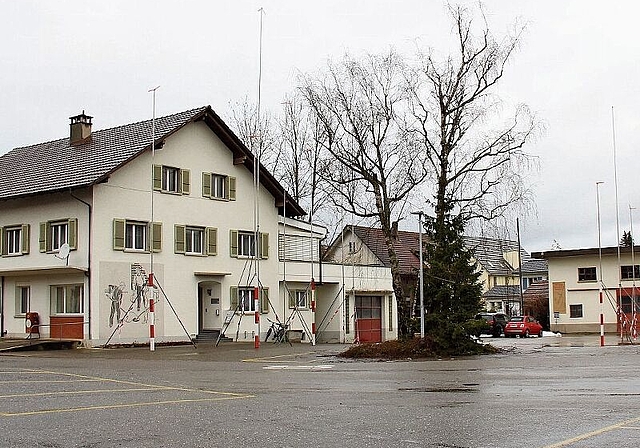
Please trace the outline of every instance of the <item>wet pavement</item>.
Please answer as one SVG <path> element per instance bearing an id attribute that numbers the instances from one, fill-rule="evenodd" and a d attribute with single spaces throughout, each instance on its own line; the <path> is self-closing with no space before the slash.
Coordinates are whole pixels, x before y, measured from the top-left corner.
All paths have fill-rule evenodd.
<path id="1" fill-rule="evenodd" d="M 454 359 L 388 362 L 343 360 L 334 356 L 348 346 L 295 344 L 287 345 L 263 344 L 257 351 L 252 344 L 232 343 L 158 347 L 151 353 L 148 348 L 86 349 L 0 353 L 0 423 L 3 434 L 0 446 L 15 447 L 300 447 L 309 445 L 363 447 L 413 446 L 430 447 L 603 447 L 635 447 L 640 445 L 640 380 L 640 346 L 619 344 L 615 335 L 607 336 L 605 347 L 599 347 L 599 335 L 588 336 L 485 340 L 503 349 L 502 354 Z"/>

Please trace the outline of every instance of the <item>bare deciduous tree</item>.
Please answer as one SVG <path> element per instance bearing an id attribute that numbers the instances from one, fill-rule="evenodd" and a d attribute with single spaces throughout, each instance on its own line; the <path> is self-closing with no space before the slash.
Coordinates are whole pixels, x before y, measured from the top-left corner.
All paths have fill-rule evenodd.
<path id="1" fill-rule="evenodd" d="M 334 205 L 353 215 L 373 221 L 381 227 L 390 261 L 394 289 L 401 317 L 407 317 L 408 306 L 405 301 L 398 259 L 395 247 L 398 222 L 408 214 L 407 202 L 427 175 L 424 152 L 417 150 L 400 124 L 405 107 L 405 92 L 402 86 L 405 63 L 394 51 L 381 55 L 368 55 L 359 60 L 346 56 L 338 62 L 328 64 L 326 71 L 318 76 L 302 78 L 300 90 L 315 118 L 321 126 L 325 137 L 321 140 L 323 152 L 322 161 L 324 168 L 320 170 Z M 402 319 L 400 325 L 406 324 L 406 320 Z"/>
<path id="2" fill-rule="evenodd" d="M 478 32 L 474 29 L 473 12 L 459 6 L 449 6 L 453 20 L 458 51 L 443 60 L 436 58 L 433 50 L 418 53 L 418 63 L 407 78 L 407 89 L 411 97 L 410 106 L 412 120 L 407 128 L 420 142 L 427 155 L 435 188 L 432 195 L 436 222 L 442 224 L 450 213 L 461 215 L 467 220 L 477 218 L 492 220 L 503 215 L 507 209 L 530 199 L 523 176 L 534 159 L 523 150 L 524 145 L 535 136 L 538 125 L 526 106 L 520 105 L 506 122 L 501 122 L 501 102 L 495 95 L 496 86 L 503 77 L 505 69 L 520 41 L 523 28 L 516 29 L 515 33 L 499 41 L 495 39 L 484 20 Z"/>

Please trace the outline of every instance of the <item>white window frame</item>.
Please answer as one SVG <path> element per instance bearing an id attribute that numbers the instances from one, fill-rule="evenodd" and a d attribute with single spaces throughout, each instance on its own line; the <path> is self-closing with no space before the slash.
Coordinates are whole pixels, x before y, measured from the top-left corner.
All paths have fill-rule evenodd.
<path id="1" fill-rule="evenodd" d="M 62 245 L 67 244 L 69 240 L 68 235 L 68 221 L 66 220 L 64 221 L 55 221 L 50 223 L 51 247 L 51 251 L 58 251 Z"/>
<path id="2" fill-rule="evenodd" d="M 305 310 L 309 308 L 309 303 L 310 299 L 308 290 L 295 290 L 291 291 L 293 302 L 293 307 L 291 303 L 289 309 L 293 309 L 295 308 Z"/>
<path id="3" fill-rule="evenodd" d="M 30 308 L 30 285 L 26 285 L 16 284 L 15 310 L 15 315 L 19 317 L 26 315 Z"/>
<path id="4" fill-rule="evenodd" d="M 127 220 L 125 223 L 124 250 L 129 251 L 139 251 L 144 252 L 148 251 L 148 229 L 149 225 L 147 222 L 135 221 L 131 221 Z M 142 241 L 141 248 L 138 240 L 140 228 L 142 231 Z"/>
<path id="5" fill-rule="evenodd" d="M 205 229 L 201 227 L 186 226 L 185 231 L 185 254 L 189 254 L 193 255 L 195 254 L 200 255 L 204 255 L 204 243 L 205 235 L 204 233 Z M 194 238 L 194 235 L 197 235 L 197 238 Z"/>
<path id="6" fill-rule="evenodd" d="M 211 197 L 217 199 L 228 199 L 227 192 L 227 176 L 213 173 L 211 173 Z"/>
<path id="7" fill-rule="evenodd" d="M 22 255 L 22 226 L 12 226 L 4 229 L 5 235 L 6 255 Z"/>
<path id="8" fill-rule="evenodd" d="M 238 287 L 238 305 L 240 313 L 255 313 L 255 309 L 254 288 L 248 287 Z"/>
<path id="9" fill-rule="evenodd" d="M 64 284 L 62 285 L 51 285 L 50 290 L 50 298 L 51 314 L 55 315 L 66 314 L 82 314 L 84 309 L 84 284 Z M 72 302 L 74 293 L 74 291 L 77 291 L 77 310 L 70 309 L 74 303 Z M 62 310 L 58 309 L 60 304 L 62 305 Z M 62 297 L 58 296 L 61 291 Z"/>
<path id="10" fill-rule="evenodd" d="M 238 231 L 238 257 L 255 258 L 256 254 L 256 240 L 254 232 L 250 232 Z"/>
<path id="11" fill-rule="evenodd" d="M 175 193 L 180 193 L 180 169 L 175 167 L 167 166 L 162 165 L 162 174 L 161 187 L 162 191 L 166 192 Z"/>

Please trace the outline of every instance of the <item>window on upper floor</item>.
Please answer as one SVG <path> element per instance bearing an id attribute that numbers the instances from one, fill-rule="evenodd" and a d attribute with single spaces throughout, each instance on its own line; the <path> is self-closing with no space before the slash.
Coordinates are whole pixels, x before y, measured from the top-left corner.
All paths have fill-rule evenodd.
<path id="1" fill-rule="evenodd" d="M 174 252 L 189 255 L 217 255 L 217 228 L 209 227 L 204 227 L 181 225 L 174 225 Z"/>
<path id="2" fill-rule="evenodd" d="M 240 313 L 248 313 L 255 312 L 254 287 L 246 286 L 234 287 L 236 286 L 230 288 L 230 296 L 231 310 Z M 259 300 L 260 312 L 261 313 L 265 314 L 269 312 L 269 288 L 260 288 Z"/>
<path id="3" fill-rule="evenodd" d="M 77 219 L 72 218 L 70 219 L 54 220 L 40 223 L 39 248 L 40 252 L 57 252 L 64 244 L 68 244 L 71 250 L 77 249 Z"/>
<path id="4" fill-rule="evenodd" d="M 68 314 L 83 313 L 83 284 L 70 284 L 68 285 L 52 285 L 50 288 L 50 296 L 51 314 Z"/>
<path id="5" fill-rule="evenodd" d="M 169 193 L 180 194 L 186 195 L 190 194 L 190 171 L 186 169 L 181 169 L 176 167 L 161 165 L 153 165 L 153 190 Z"/>
<path id="6" fill-rule="evenodd" d="M 236 230 L 230 230 L 230 256 L 235 257 L 245 257 L 254 258 L 256 255 L 255 232 Z M 269 233 L 259 233 L 258 256 L 263 259 L 267 259 L 269 256 Z"/>
<path id="7" fill-rule="evenodd" d="M 30 228 L 28 224 L 21 225 L 17 225 L 0 227 L 1 243 L 0 242 L 1 250 L 1 254 L 4 256 L 12 256 L 28 254 L 29 252 L 29 240 Z"/>
<path id="8" fill-rule="evenodd" d="M 627 280 L 640 279 L 640 265 L 633 265 L 635 266 L 628 265 L 624 265 L 620 267 L 621 271 L 621 279 L 623 280 Z"/>
<path id="9" fill-rule="evenodd" d="M 159 252 L 162 250 L 162 223 L 158 222 L 148 223 L 150 222 L 122 219 L 117 218 L 113 220 L 113 250 L 132 251 L 150 252 L 148 251 Z"/>
<path id="10" fill-rule="evenodd" d="M 278 236 L 278 256 L 280 261 L 319 261 L 319 247 L 318 239 L 303 235 L 279 233 Z"/>
<path id="11" fill-rule="evenodd" d="M 202 196 L 212 199 L 235 201 L 236 199 L 236 178 L 226 175 L 206 172 L 202 172 Z"/>
<path id="12" fill-rule="evenodd" d="M 578 281 L 581 282 L 593 282 L 597 281 L 596 267 L 579 267 L 578 270 Z"/>

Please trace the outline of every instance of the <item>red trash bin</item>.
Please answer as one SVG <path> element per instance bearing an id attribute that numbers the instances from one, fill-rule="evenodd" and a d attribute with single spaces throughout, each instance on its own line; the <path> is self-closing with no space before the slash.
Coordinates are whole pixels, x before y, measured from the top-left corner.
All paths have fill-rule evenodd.
<path id="1" fill-rule="evenodd" d="M 25 330 L 27 334 L 39 334 L 39 316 L 37 312 L 27 312 L 26 315 L 25 326 Z"/>

